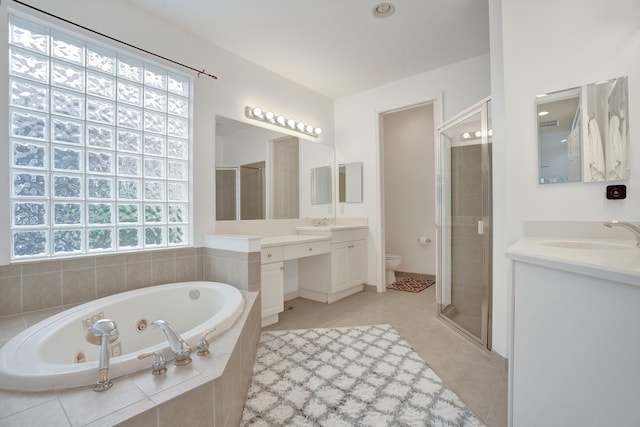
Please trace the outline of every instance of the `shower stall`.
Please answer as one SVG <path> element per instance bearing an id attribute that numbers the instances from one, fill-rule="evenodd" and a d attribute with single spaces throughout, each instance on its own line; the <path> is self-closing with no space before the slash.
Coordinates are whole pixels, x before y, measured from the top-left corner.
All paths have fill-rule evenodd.
<path id="1" fill-rule="evenodd" d="M 487 98 L 444 123 L 439 129 L 437 161 L 438 172 L 437 189 L 438 208 L 437 217 L 438 251 L 437 268 L 439 318 L 485 348 L 491 349 L 492 218 L 492 173 L 491 168 L 492 140 L 490 99 Z"/>

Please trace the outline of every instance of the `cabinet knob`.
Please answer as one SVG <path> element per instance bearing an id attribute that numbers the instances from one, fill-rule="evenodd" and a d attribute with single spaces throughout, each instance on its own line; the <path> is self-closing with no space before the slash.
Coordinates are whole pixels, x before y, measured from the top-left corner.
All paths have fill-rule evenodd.
<path id="1" fill-rule="evenodd" d="M 309 247 L 308 250 L 311 251 L 314 249 L 311 247 Z"/>
<path id="2" fill-rule="evenodd" d="M 268 254 L 267 255 L 268 258 L 272 257 L 272 254 L 270 253 Z"/>

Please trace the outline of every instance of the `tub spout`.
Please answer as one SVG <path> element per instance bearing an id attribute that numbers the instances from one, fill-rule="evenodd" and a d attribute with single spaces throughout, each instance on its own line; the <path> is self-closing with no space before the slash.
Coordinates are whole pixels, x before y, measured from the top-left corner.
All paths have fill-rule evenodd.
<path id="1" fill-rule="evenodd" d="M 615 220 L 610 220 L 606 222 L 605 221 L 604 226 L 611 228 L 615 226 L 619 226 L 627 229 L 633 233 L 637 241 L 636 246 L 640 248 L 640 227 L 637 226 L 628 222 Z"/>
<path id="2" fill-rule="evenodd" d="M 190 355 L 191 353 L 191 347 L 183 340 L 169 323 L 163 320 L 155 320 L 150 323 L 152 328 L 160 328 L 164 332 L 171 349 L 175 356 L 174 364 L 178 366 L 186 365 L 192 362 Z"/>
<path id="3" fill-rule="evenodd" d="M 101 345 L 99 363 L 99 379 L 94 387 L 94 391 L 99 392 L 107 390 L 113 385 L 108 375 L 109 367 L 109 346 L 110 342 L 116 339 L 118 335 L 118 328 L 115 321 L 108 319 L 100 319 L 91 326 L 88 331 L 95 336 L 100 338 L 100 347 Z"/>

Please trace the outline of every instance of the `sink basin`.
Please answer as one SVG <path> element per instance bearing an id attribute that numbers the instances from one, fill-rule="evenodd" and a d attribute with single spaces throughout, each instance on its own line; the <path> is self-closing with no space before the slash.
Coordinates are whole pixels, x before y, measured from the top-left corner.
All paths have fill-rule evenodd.
<path id="1" fill-rule="evenodd" d="M 542 243 L 542 245 L 551 247 L 573 249 L 592 250 L 609 251 L 626 250 L 631 249 L 634 247 L 626 245 L 592 241 L 557 241 L 546 241 Z"/>

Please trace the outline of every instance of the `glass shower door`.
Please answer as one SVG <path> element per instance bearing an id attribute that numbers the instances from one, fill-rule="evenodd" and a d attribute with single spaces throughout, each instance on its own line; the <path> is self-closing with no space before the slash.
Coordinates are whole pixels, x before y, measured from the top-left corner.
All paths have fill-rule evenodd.
<path id="1" fill-rule="evenodd" d="M 490 316 L 492 248 L 491 191 L 491 141 L 489 101 L 485 101 L 443 125 L 439 130 L 438 165 L 438 269 L 437 276 L 439 284 L 438 294 L 439 316 L 448 323 L 485 347 L 490 348 Z"/>

